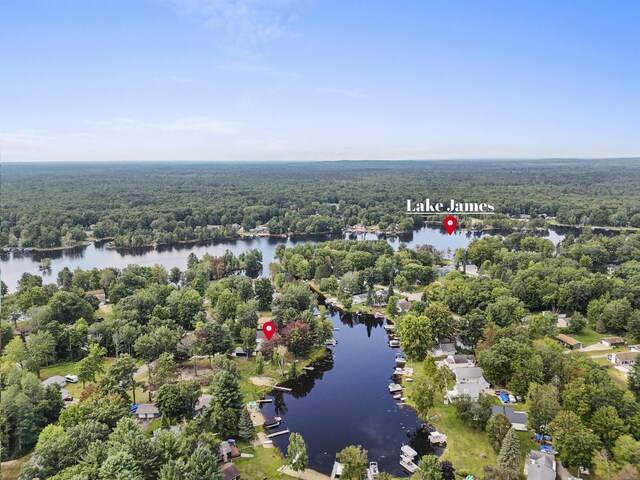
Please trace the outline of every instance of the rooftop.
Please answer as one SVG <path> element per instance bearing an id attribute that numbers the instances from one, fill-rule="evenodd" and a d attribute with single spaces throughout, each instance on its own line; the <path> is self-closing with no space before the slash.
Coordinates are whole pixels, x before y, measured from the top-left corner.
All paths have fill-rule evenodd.
<path id="1" fill-rule="evenodd" d="M 555 337 L 562 342 L 572 346 L 583 343 L 565 334 L 559 334 Z"/>
<path id="2" fill-rule="evenodd" d="M 145 414 L 159 414 L 159 411 L 155 404 L 149 403 L 143 403 L 138 406 L 138 407 L 136 411 L 136 415 Z"/>

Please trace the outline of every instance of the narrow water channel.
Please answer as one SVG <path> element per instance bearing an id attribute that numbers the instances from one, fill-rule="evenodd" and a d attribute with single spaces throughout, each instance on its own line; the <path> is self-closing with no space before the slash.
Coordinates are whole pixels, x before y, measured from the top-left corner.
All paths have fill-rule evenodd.
<path id="1" fill-rule="evenodd" d="M 388 346 L 388 335 L 382 327 L 383 323 L 370 317 L 360 320 L 348 314 L 341 317 L 338 312 L 331 312 L 331 322 L 340 330 L 333 333 L 338 343 L 323 359 L 314 364 L 314 370 L 306 372 L 296 380 L 287 382 L 281 385 L 291 388 L 291 392 L 274 390 L 265 398 L 271 398 L 274 402 L 264 404 L 263 412 L 267 420 L 280 415 L 283 420 L 282 425 L 272 431 L 290 430 L 302 435 L 308 447 L 309 467 L 325 474 L 330 474 L 337 452 L 349 445 L 362 445 L 368 452 L 370 461 L 378 462 L 380 469 L 396 476 L 408 476 L 399 464 L 400 450 L 403 444 L 408 444 L 421 455 L 428 453 L 440 454 L 441 450 L 435 451 L 428 442 L 427 433 L 420 430 L 421 423 L 411 407 L 398 405 L 388 390 L 395 364 L 395 354 L 399 351 Z M 286 455 L 289 434 L 273 437 L 274 444 Z"/>

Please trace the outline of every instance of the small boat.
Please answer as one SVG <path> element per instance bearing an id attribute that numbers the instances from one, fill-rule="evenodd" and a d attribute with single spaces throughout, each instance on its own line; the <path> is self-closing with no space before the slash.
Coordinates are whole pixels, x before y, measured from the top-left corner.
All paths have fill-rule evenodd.
<path id="1" fill-rule="evenodd" d="M 379 470 L 377 462 L 370 462 L 369 466 L 367 470 L 367 479 L 369 480 L 373 480 L 378 477 L 380 473 Z"/>
<path id="2" fill-rule="evenodd" d="M 393 340 L 389 340 L 389 346 L 393 348 L 397 348 L 400 347 L 400 341 L 396 339 L 391 339 Z"/>
<path id="3" fill-rule="evenodd" d="M 407 360 L 405 356 L 401 353 L 397 353 L 395 357 L 395 363 L 398 364 L 405 364 Z"/>
<path id="4" fill-rule="evenodd" d="M 387 331 L 395 331 L 396 327 L 395 325 L 387 324 L 385 324 L 383 328 Z"/>
<path id="5" fill-rule="evenodd" d="M 412 474 L 416 472 L 418 470 L 418 466 L 410 459 L 404 456 L 401 456 L 400 460 L 400 464 L 407 472 Z"/>
<path id="6" fill-rule="evenodd" d="M 401 392 L 403 389 L 404 388 L 400 385 L 395 383 L 391 383 L 388 387 L 390 393 L 395 394 L 393 393 Z"/>
<path id="7" fill-rule="evenodd" d="M 374 314 L 374 318 L 377 319 L 383 319 L 386 317 L 380 312 L 376 311 Z"/>
<path id="8" fill-rule="evenodd" d="M 404 380 L 408 382 L 413 382 L 413 378 L 411 377 L 409 377 Z"/>
<path id="9" fill-rule="evenodd" d="M 273 428 L 274 428 L 280 425 L 282 421 L 282 418 L 277 416 L 272 419 L 274 420 L 265 421 L 263 425 L 263 427 L 268 429 Z"/>
<path id="10" fill-rule="evenodd" d="M 401 400 L 402 398 L 402 394 L 400 393 L 396 394 L 395 395 L 394 393 L 393 398 L 397 400 Z"/>

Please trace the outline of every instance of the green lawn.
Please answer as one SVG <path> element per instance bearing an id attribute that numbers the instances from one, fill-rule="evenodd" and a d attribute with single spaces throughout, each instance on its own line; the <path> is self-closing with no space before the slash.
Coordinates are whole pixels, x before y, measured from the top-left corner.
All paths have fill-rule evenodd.
<path id="1" fill-rule="evenodd" d="M 447 435 L 447 448 L 441 458 L 452 462 L 458 473 L 466 472 L 478 477 L 484 476 L 483 470 L 485 466 L 495 466 L 497 462 L 497 454 L 489 444 L 487 434 L 483 431 L 470 428 L 457 418 L 454 405 L 444 405 L 443 395 L 436 395 L 436 404 L 429 412 L 430 416 L 438 416 L 431 423 L 437 430 Z M 532 433 L 528 432 L 517 432 L 520 440 L 522 456 L 522 467 L 526 454 L 532 449 L 538 448 L 531 440 Z M 405 383 L 406 388 L 405 394 L 409 399 L 413 385 L 423 377 L 422 366 L 419 362 L 409 362 L 406 366 L 414 368 L 414 382 Z M 519 404 L 515 408 L 519 410 L 525 410 Z"/>
<path id="2" fill-rule="evenodd" d="M 240 443 L 239 447 L 242 453 L 254 454 L 254 458 L 238 458 L 233 461 L 238 467 L 242 473 L 243 478 L 255 480 L 269 480 L 276 479 L 291 478 L 277 470 L 286 463 L 282 456 L 277 448 L 265 448 L 261 446 L 253 447 L 245 443 Z"/>
<path id="3" fill-rule="evenodd" d="M 610 336 L 610 335 L 598 333 L 590 327 L 588 325 L 582 333 L 568 333 L 566 334 L 582 342 L 584 346 L 587 346 L 599 342 L 603 338 Z"/>
<path id="4" fill-rule="evenodd" d="M 43 368 L 40 373 L 40 378 L 44 380 L 55 375 L 65 376 L 68 374 L 78 375 L 78 369 L 79 361 L 69 362 L 59 363 Z M 82 382 L 76 383 L 67 383 L 66 388 L 69 393 L 76 399 L 80 397 L 83 389 Z M 115 362 L 115 358 L 110 357 L 105 359 L 104 366 L 105 370 L 112 364 Z"/>

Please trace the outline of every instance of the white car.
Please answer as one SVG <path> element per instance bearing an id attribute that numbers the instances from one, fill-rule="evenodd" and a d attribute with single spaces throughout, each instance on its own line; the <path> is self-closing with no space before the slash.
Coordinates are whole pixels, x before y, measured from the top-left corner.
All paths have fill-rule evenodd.
<path id="1" fill-rule="evenodd" d="M 65 376 L 65 379 L 70 383 L 77 383 L 78 381 L 78 376 L 70 374 L 69 374 Z"/>

